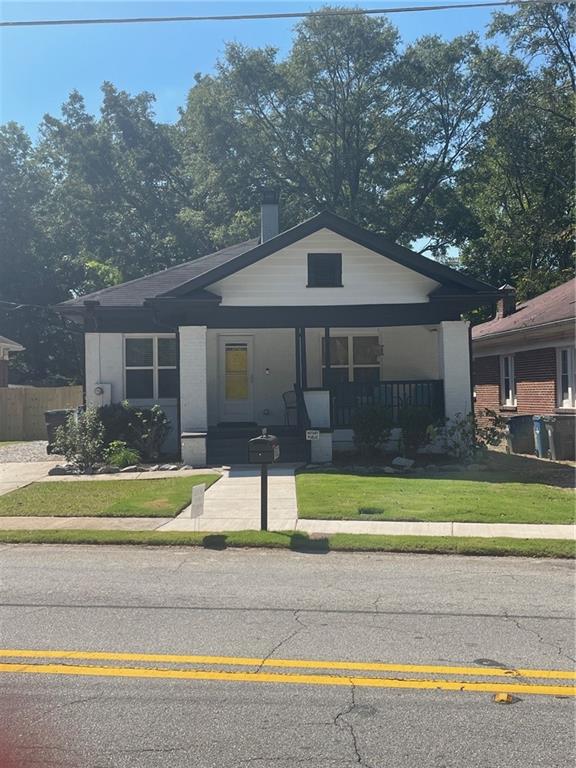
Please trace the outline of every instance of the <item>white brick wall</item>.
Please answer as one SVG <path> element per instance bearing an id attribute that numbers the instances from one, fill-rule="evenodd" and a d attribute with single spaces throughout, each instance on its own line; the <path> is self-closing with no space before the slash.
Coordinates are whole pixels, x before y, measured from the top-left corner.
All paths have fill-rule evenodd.
<path id="1" fill-rule="evenodd" d="M 181 432 L 205 432 L 208 426 L 207 409 L 207 330 L 206 326 L 181 326 L 179 330 L 180 340 L 180 386 L 181 408 Z"/>
<path id="2" fill-rule="evenodd" d="M 447 418 L 452 418 L 458 413 L 466 415 L 472 411 L 471 392 L 469 340 L 469 323 L 465 321 L 443 321 L 441 324 L 440 355 L 442 374 L 444 381 L 445 409 Z"/>

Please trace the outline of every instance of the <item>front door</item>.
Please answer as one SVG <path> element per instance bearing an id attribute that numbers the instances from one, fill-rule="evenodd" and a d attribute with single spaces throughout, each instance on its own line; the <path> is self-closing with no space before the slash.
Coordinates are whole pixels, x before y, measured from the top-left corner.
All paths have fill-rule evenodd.
<path id="1" fill-rule="evenodd" d="M 220 340 L 219 358 L 220 384 L 220 422 L 251 422 L 254 416 L 253 399 L 253 337 L 247 336 L 222 336 Z"/>

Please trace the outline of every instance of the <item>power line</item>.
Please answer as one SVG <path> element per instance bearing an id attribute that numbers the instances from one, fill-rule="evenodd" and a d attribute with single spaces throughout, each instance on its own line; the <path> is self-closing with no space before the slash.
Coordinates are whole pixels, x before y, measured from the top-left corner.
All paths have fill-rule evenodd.
<path id="1" fill-rule="evenodd" d="M 288 19 L 305 18 L 317 15 L 334 16 L 375 15 L 475 8 L 521 5 L 540 5 L 553 4 L 559 0 L 496 0 L 484 2 L 454 3 L 441 5 L 411 6 L 370 9 L 362 9 L 356 8 L 331 10 L 276 13 L 218 15 L 200 16 L 174 16 L 77 19 L 31 20 L 0 21 L 0 27 L 62 26 L 77 25 L 126 24 L 172 22 L 231 21 Z M 560 0 L 567 4 L 570 0 Z"/>

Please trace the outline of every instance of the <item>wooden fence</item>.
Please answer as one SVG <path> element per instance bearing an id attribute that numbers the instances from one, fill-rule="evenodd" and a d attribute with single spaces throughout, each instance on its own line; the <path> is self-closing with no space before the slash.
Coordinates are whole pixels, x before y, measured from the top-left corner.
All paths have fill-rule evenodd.
<path id="1" fill-rule="evenodd" d="M 81 405 L 83 401 L 83 390 L 81 386 L 71 386 L 67 387 L 39 388 L 34 387 L 0 388 L 0 441 L 17 440 L 47 440 L 44 411 L 56 409 L 75 408 Z"/>

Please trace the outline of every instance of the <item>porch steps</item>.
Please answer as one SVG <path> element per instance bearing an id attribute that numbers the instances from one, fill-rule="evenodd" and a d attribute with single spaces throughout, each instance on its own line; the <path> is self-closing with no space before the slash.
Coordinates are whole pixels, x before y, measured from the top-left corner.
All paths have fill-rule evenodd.
<path id="1" fill-rule="evenodd" d="M 261 434 L 261 427 L 255 426 L 221 426 L 209 429 L 207 437 L 207 460 L 210 465 L 243 464 L 248 464 L 248 440 Z M 307 461 L 307 443 L 303 431 L 294 427 L 278 426 L 269 426 L 268 432 L 277 436 L 280 444 L 280 461 L 290 463 Z"/>

